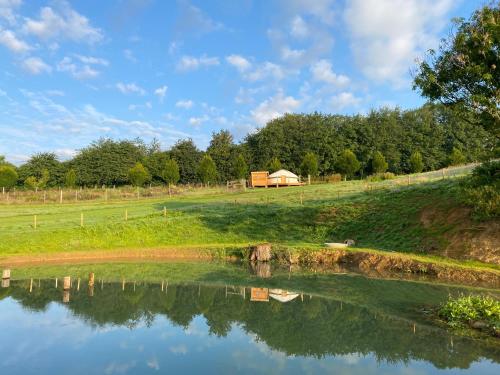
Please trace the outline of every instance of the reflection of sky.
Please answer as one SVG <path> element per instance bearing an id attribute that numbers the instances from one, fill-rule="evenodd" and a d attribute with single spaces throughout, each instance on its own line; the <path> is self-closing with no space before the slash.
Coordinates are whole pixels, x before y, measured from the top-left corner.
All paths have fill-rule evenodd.
<path id="1" fill-rule="evenodd" d="M 151 327 L 141 324 L 132 329 L 126 327 L 108 326 L 101 328 L 92 327 L 70 314 L 64 305 L 51 303 L 44 312 L 32 312 L 25 310 L 10 298 L 0 301 L 0 374 L 72 374 L 128 374 L 161 373 L 279 373 L 283 374 L 298 373 L 314 374 L 319 373 L 352 374 L 394 374 L 415 375 L 435 373 L 459 374 L 464 370 L 436 370 L 431 363 L 412 361 L 406 365 L 378 363 L 372 355 L 362 356 L 354 354 L 320 359 L 286 355 L 270 348 L 255 335 L 246 333 L 235 323 L 226 337 L 222 338 L 209 334 L 209 329 L 204 318 L 199 316 L 193 319 L 187 328 L 172 325 L 167 318 L 158 315 Z M 484 362 L 472 364 L 468 371 L 472 374 L 494 374 L 499 366 Z"/>

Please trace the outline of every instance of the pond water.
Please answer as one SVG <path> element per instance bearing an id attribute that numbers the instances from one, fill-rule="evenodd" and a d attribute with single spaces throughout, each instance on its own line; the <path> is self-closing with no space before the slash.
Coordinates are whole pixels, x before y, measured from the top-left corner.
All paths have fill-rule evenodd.
<path id="1" fill-rule="evenodd" d="M 500 346 L 499 339 L 453 333 L 423 313 L 452 295 L 477 293 L 497 295 L 497 291 L 441 285 L 410 281 L 370 279 L 359 275 L 274 271 L 272 277 L 261 279 L 242 266 L 184 263 L 180 264 L 134 263 L 17 268 L 12 270 L 12 279 L 0 289 L 0 374 L 119 374 L 176 373 L 201 374 L 266 373 L 398 374 L 468 373 L 473 374 L 500 374 Z M 70 291 L 63 292 L 63 276 L 72 276 Z M 94 287 L 88 285 L 89 272 L 95 272 Z"/>

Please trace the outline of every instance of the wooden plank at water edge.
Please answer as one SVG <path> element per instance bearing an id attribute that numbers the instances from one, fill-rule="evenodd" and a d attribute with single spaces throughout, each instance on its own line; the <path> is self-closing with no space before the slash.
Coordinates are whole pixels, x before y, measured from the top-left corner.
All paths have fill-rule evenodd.
<path id="1" fill-rule="evenodd" d="M 9 269 L 4 269 L 2 273 L 2 279 L 10 279 L 11 275 L 11 270 Z"/>
<path id="2" fill-rule="evenodd" d="M 267 288 L 251 288 L 251 296 L 250 300 L 252 301 L 263 302 L 268 302 L 269 300 L 269 289 Z"/>

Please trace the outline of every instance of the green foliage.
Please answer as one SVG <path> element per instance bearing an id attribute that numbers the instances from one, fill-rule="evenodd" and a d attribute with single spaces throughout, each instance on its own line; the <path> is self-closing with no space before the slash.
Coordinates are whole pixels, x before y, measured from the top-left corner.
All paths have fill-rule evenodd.
<path id="1" fill-rule="evenodd" d="M 309 175 L 314 177 L 318 175 L 318 160 L 317 156 L 313 153 L 311 152 L 307 152 L 309 153 L 306 153 L 301 164 L 300 169 L 301 173 L 304 177 Z"/>
<path id="2" fill-rule="evenodd" d="M 38 187 L 38 182 L 36 178 L 37 177 L 31 176 L 24 180 L 24 187 L 30 190 L 36 190 Z"/>
<path id="3" fill-rule="evenodd" d="M 474 216 L 481 220 L 500 216 L 500 161 L 492 161 L 484 163 L 473 170 L 472 176 L 466 178 L 462 185 L 462 194 L 460 195 L 463 201 L 474 208 Z"/>
<path id="4" fill-rule="evenodd" d="M 490 330 L 494 335 L 496 330 L 500 328 L 500 302 L 492 297 L 486 296 L 462 296 L 455 299 L 451 298 L 439 309 L 438 313 L 441 318 L 445 319 L 450 326 L 455 327 L 463 327 L 478 322 L 486 324 L 486 328 Z"/>
<path id="5" fill-rule="evenodd" d="M 235 147 L 231 133 L 226 130 L 222 130 L 212 134 L 212 138 L 206 152 L 211 157 L 215 164 L 217 169 L 219 182 L 220 181 L 224 182 L 233 179 L 233 160 L 235 156 Z"/>
<path id="6" fill-rule="evenodd" d="M 494 1 L 491 6 L 486 6 L 474 12 L 470 20 L 460 19 L 456 21 L 456 31 L 449 39 L 442 42 L 438 53 L 431 50 L 427 60 L 420 63 L 415 76 L 414 87 L 419 89 L 424 96 L 434 101 L 439 101 L 447 105 L 452 105 L 464 110 L 478 113 L 476 123 L 492 131 L 497 137 L 500 133 L 500 110 L 499 102 L 500 76 L 498 70 L 500 66 L 500 35 L 498 29 L 500 22 L 500 8 Z"/>
<path id="7" fill-rule="evenodd" d="M 338 173 L 334 173 L 336 174 L 332 174 L 328 176 L 327 177 L 327 181 L 330 183 L 336 183 L 342 181 L 342 175 Z"/>
<path id="8" fill-rule="evenodd" d="M 248 166 L 243 155 L 239 154 L 234 161 L 233 168 L 233 176 L 237 179 L 246 179 L 248 174 Z"/>
<path id="9" fill-rule="evenodd" d="M 179 140 L 168 152 L 171 158 L 175 160 L 179 166 L 180 178 L 180 183 L 193 183 L 198 181 L 197 169 L 203 153 L 197 148 L 192 139 Z"/>
<path id="10" fill-rule="evenodd" d="M 76 171 L 73 169 L 71 169 L 67 171 L 65 175 L 65 187 L 70 188 L 74 188 L 76 185 L 77 180 Z"/>
<path id="11" fill-rule="evenodd" d="M 388 165 L 383 154 L 378 151 L 377 150 L 374 154 L 371 164 L 372 164 L 372 171 L 377 174 L 386 172 Z"/>
<path id="12" fill-rule="evenodd" d="M 6 164 L 0 164 L 0 189 L 4 187 L 8 189 L 12 187 L 16 184 L 18 179 L 18 175 L 16 171 L 13 167 Z"/>
<path id="13" fill-rule="evenodd" d="M 342 173 L 346 177 L 353 177 L 355 173 L 359 170 L 361 166 L 355 154 L 351 150 L 347 149 L 342 152 L 337 161 L 336 167 L 338 171 Z"/>
<path id="14" fill-rule="evenodd" d="M 130 141 L 126 140 L 122 141 L 116 141 L 109 139 L 100 139 L 89 146 L 79 151 L 70 163 L 70 167 L 75 169 L 80 183 L 85 186 L 102 185 L 118 185 L 127 183 L 129 170 L 146 156 L 147 149 L 143 142 L 139 140 Z"/>
<path id="15" fill-rule="evenodd" d="M 391 172 L 386 172 L 384 173 L 380 173 L 372 175 L 367 178 L 367 180 L 371 182 L 375 182 L 387 180 L 391 180 L 397 177 Z"/>
<path id="16" fill-rule="evenodd" d="M 454 147 L 452 150 L 451 155 L 450 153 L 449 164 L 450 166 L 454 166 L 461 165 L 465 163 L 466 159 L 462 152 L 457 148 Z"/>
<path id="17" fill-rule="evenodd" d="M 424 164 L 422 158 L 422 154 L 418 151 L 416 151 L 411 154 L 410 160 L 409 158 L 410 169 L 412 173 L 418 173 L 422 172 L 424 168 Z"/>
<path id="18" fill-rule="evenodd" d="M 282 165 L 280 161 L 277 157 L 272 157 L 274 158 L 270 159 L 266 165 L 266 166 L 270 173 L 273 173 L 281 169 L 282 167 Z"/>
<path id="19" fill-rule="evenodd" d="M 215 163 L 209 155 L 204 155 L 199 164 L 197 172 L 200 179 L 204 184 L 213 183 L 217 181 L 217 171 Z"/>
<path id="20" fill-rule="evenodd" d="M 139 162 L 138 162 L 129 170 L 128 174 L 128 178 L 131 184 L 135 186 L 143 186 L 145 182 L 149 180 L 149 174 L 146 168 Z"/>
<path id="21" fill-rule="evenodd" d="M 180 177 L 179 171 L 179 167 L 177 163 L 174 159 L 173 159 L 168 158 L 165 162 L 164 167 L 162 173 L 162 177 L 165 182 L 169 185 L 175 184 L 179 181 Z"/>
<path id="22" fill-rule="evenodd" d="M 18 171 L 19 177 L 23 181 L 32 176 L 37 179 L 38 188 L 53 187 L 62 184 L 64 181 L 64 173 L 62 164 L 58 160 L 54 153 L 38 153 L 31 157 L 26 163 L 19 167 Z"/>

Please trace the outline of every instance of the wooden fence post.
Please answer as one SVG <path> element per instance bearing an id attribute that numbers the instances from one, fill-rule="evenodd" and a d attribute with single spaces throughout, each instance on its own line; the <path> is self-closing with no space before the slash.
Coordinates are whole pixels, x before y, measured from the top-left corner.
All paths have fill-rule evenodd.
<path id="1" fill-rule="evenodd" d="M 407 177 L 408 183 L 408 187 L 410 184 L 410 175 L 408 175 Z"/>
<path id="2" fill-rule="evenodd" d="M 125 213 L 125 221 L 128 221 L 128 211 L 126 208 Z"/>
<path id="3" fill-rule="evenodd" d="M 63 200 L 63 192 L 61 188 L 60 191 L 60 196 L 59 203 L 62 204 Z"/>
<path id="4" fill-rule="evenodd" d="M 83 227 L 84 225 L 84 216 L 83 211 L 80 216 L 80 226 Z"/>
<path id="5" fill-rule="evenodd" d="M 4 269 L 2 273 L 2 279 L 10 279 L 11 275 L 11 270 L 9 269 Z"/>

